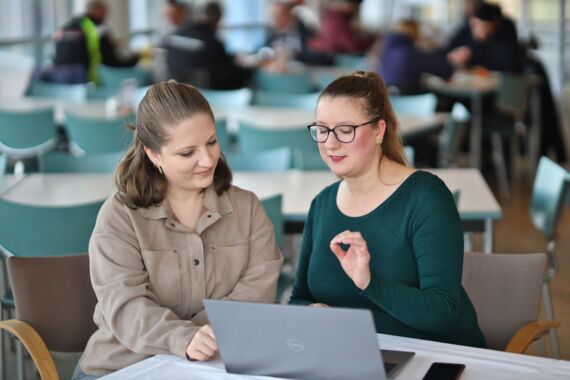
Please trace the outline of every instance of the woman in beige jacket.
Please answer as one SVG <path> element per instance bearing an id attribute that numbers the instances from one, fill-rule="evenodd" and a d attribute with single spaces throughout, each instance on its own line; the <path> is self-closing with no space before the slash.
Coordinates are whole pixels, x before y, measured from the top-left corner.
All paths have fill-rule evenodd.
<path id="1" fill-rule="evenodd" d="M 116 175 L 117 193 L 106 201 L 101 210 L 90 242 L 91 279 L 98 301 L 93 318 L 99 328 L 90 339 L 74 375 L 74 379 L 87 379 L 107 374 L 156 354 L 173 354 L 193 360 L 208 360 L 217 350 L 215 338 L 206 318 L 202 302 L 204 298 L 226 299 L 257 302 L 273 302 L 282 259 L 276 244 L 272 225 L 254 194 L 231 185 L 232 174 L 220 151 L 217 140 L 213 113 L 206 99 L 192 86 L 171 81 L 151 86 L 139 107 L 134 135 L 134 143 L 119 166 Z"/>

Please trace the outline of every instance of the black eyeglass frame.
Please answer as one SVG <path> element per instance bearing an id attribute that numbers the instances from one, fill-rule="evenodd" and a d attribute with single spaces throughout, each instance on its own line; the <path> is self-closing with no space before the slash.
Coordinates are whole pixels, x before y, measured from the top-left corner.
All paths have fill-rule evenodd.
<path id="1" fill-rule="evenodd" d="M 343 143 L 350 143 L 355 140 L 356 133 L 356 129 L 362 126 L 368 125 L 376 122 L 382 118 L 380 116 L 376 116 L 376 117 L 366 122 L 356 125 L 338 125 L 333 128 L 329 128 L 325 126 L 315 123 L 308 125 L 307 128 L 311 137 L 315 142 L 319 143 L 325 143 L 329 138 L 331 131 L 338 142 Z M 343 128 L 341 127 L 347 128 L 345 127 L 350 127 L 353 129 L 352 138 L 350 141 L 342 141 L 340 140 L 336 131 L 337 128 Z M 327 133 L 326 138 L 322 141 L 318 141 L 311 133 L 311 127 L 321 127 L 327 129 Z"/>

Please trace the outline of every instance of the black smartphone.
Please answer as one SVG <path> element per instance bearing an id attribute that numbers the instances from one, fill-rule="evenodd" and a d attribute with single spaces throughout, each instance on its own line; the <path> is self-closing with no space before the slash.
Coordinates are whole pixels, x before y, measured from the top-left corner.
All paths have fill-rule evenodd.
<path id="1" fill-rule="evenodd" d="M 466 365 L 461 364 L 447 363 L 435 362 L 432 364 L 423 378 L 423 380 L 455 380 L 459 379 Z"/>

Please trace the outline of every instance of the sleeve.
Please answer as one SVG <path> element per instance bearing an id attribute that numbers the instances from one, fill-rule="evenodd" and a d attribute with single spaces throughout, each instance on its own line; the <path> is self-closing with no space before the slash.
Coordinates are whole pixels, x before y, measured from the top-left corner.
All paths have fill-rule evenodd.
<path id="1" fill-rule="evenodd" d="M 306 221 L 304 227 L 300 254 L 294 283 L 291 296 L 289 303 L 299 305 L 308 305 L 316 302 L 310 292 L 307 279 L 308 275 L 308 269 L 313 245 L 312 240 L 312 232 L 314 201 L 313 201 Z"/>
<path id="2" fill-rule="evenodd" d="M 159 305 L 156 296 L 150 289 L 148 273 L 145 268 L 138 243 L 127 213 L 117 211 L 121 206 L 114 205 L 115 209 L 111 209 L 107 203 L 100 212 L 95 230 L 91 238 L 89 247 L 91 279 L 101 313 L 101 317 L 118 341 L 133 352 L 149 355 L 162 354 L 172 354 L 186 358 L 186 348 L 200 326 L 190 321 L 182 320 L 171 310 Z"/>
<path id="3" fill-rule="evenodd" d="M 395 318 L 415 329 L 435 334 L 449 334 L 449 328 L 455 324 L 460 313 L 461 282 L 463 259 L 463 239 L 461 222 L 452 195 L 442 182 L 428 189 L 418 201 L 417 209 L 412 212 L 409 222 L 413 250 L 418 272 L 418 286 L 409 286 L 383 278 L 372 270 L 372 278 L 370 284 L 362 293 L 369 299 Z"/>
<path id="4" fill-rule="evenodd" d="M 252 196 L 252 211 L 251 218 L 249 259 L 247 268 L 234 288 L 224 299 L 228 299 L 239 301 L 274 303 L 275 297 L 277 282 L 281 269 L 283 258 L 276 244 L 274 228 L 257 197 Z"/>

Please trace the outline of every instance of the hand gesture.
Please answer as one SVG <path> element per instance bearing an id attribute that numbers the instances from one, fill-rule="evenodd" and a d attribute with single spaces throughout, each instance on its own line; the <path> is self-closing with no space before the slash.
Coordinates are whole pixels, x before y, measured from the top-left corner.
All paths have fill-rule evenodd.
<path id="1" fill-rule="evenodd" d="M 202 361 L 206 361 L 210 359 L 216 352 L 218 348 L 214 334 L 212 329 L 210 325 L 203 325 L 194 336 L 190 342 L 186 350 L 187 356 L 192 360 Z"/>
<path id="2" fill-rule="evenodd" d="M 357 287 L 362 290 L 366 288 L 370 282 L 371 274 L 369 265 L 370 259 L 370 254 L 367 248 L 367 244 L 360 233 L 346 230 L 333 238 L 330 244 L 331 250 L 339 260 L 342 267 L 345 272 L 352 280 Z M 349 245 L 348 250 L 344 251 L 340 244 Z"/>

